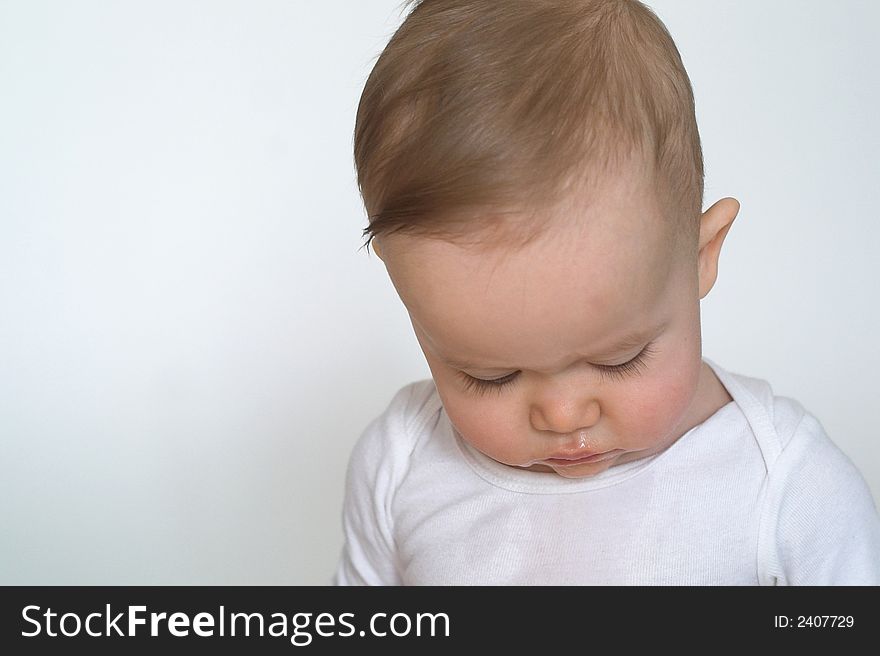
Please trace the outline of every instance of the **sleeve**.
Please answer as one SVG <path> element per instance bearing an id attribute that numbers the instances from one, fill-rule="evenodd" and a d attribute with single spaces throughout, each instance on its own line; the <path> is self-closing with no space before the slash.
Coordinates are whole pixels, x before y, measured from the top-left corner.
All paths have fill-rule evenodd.
<path id="1" fill-rule="evenodd" d="M 880 518 L 870 488 L 853 462 L 830 440 L 820 422 L 807 412 L 777 460 L 771 475 L 768 522 L 768 530 L 774 538 L 772 570 L 778 585 L 880 585 Z"/>
<path id="2" fill-rule="evenodd" d="M 344 544 L 336 572 L 332 581 L 333 585 L 400 585 L 391 509 L 395 489 L 406 467 L 406 410 L 413 388 L 410 384 L 397 392 L 386 410 L 366 427 L 352 450 L 347 469 L 342 517 Z"/>

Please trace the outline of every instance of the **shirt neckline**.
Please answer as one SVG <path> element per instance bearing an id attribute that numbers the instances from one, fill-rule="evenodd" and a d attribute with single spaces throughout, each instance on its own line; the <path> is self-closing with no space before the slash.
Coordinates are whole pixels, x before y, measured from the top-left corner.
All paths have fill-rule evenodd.
<path id="1" fill-rule="evenodd" d="M 565 478 L 554 473 L 530 471 L 515 468 L 502 464 L 487 456 L 466 442 L 452 425 L 446 413 L 441 411 L 441 419 L 446 425 L 462 455 L 475 473 L 494 486 L 516 492 L 535 494 L 558 494 L 573 493 L 604 488 L 623 482 L 643 471 L 668 454 L 682 448 L 681 444 L 689 442 L 696 433 L 716 422 L 729 412 L 740 409 L 737 401 L 739 393 L 733 385 L 729 385 L 727 372 L 708 358 L 702 358 L 713 370 L 733 400 L 721 407 L 703 422 L 692 427 L 667 448 L 660 452 L 647 457 L 614 466 L 590 477 L 574 479 Z"/>

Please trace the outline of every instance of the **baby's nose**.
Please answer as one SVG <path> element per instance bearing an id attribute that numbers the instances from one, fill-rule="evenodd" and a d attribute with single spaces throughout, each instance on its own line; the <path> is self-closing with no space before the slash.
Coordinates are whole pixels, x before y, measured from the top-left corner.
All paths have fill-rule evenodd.
<path id="1" fill-rule="evenodd" d="M 598 421 L 601 415 L 600 405 L 597 399 L 587 394 L 580 393 L 576 396 L 562 396 L 556 395 L 538 400 L 532 403 L 530 414 L 531 423 L 536 430 L 552 432 L 569 436 L 574 441 L 586 436 Z"/>

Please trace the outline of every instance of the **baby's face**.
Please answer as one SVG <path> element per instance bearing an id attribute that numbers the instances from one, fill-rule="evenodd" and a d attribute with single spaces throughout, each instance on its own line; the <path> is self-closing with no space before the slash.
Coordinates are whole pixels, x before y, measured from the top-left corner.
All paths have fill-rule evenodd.
<path id="1" fill-rule="evenodd" d="M 702 366 L 697 262 L 695 254 L 671 253 L 669 238 L 650 189 L 640 181 L 622 180 L 613 188 L 606 186 L 588 208 L 572 199 L 567 216 L 544 237 L 520 250 L 485 254 L 443 241 L 399 235 L 379 239 L 382 259 L 406 308 L 451 423 L 463 439 L 484 454 L 504 464 L 574 478 L 593 475 L 615 465 L 649 456 L 666 448 L 696 423 L 693 404 Z"/>

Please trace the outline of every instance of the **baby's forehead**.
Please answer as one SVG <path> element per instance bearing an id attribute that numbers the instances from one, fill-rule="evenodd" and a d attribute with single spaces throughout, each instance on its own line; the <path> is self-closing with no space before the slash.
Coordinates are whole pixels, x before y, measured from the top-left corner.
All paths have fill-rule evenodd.
<path id="1" fill-rule="evenodd" d="M 586 208 L 574 206 L 567 211 L 543 214 L 536 212 L 522 219 L 488 229 L 477 230 L 444 240 L 449 248 L 436 248 L 437 254 L 454 252 L 464 258 L 472 258 L 476 262 L 495 265 L 502 261 L 549 263 L 565 260 L 600 260 L 610 256 L 619 258 L 628 254 L 639 258 L 641 262 L 652 263 L 656 257 L 662 259 L 669 255 L 674 232 L 666 227 L 662 218 L 648 209 L 640 210 L 629 205 L 616 208 L 605 206 L 602 211 L 590 211 Z"/>
<path id="2" fill-rule="evenodd" d="M 454 229 L 441 238 L 452 244 L 480 255 L 496 255 L 505 256 L 529 249 L 563 250 L 579 246 L 583 238 L 601 242 L 607 237 L 614 242 L 635 238 L 646 244 L 654 243 L 659 247 L 666 246 L 662 238 L 674 235 L 676 226 L 672 226 L 655 191 L 653 178 L 637 170 L 622 169 L 619 173 L 581 183 L 547 203 L 537 205 L 503 206 L 472 212 L 457 221 Z"/>
<path id="3" fill-rule="evenodd" d="M 589 305 L 596 312 L 615 314 L 618 303 L 643 304 L 657 294 L 660 281 L 666 279 L 671 263 L 668 250 L 661 247 L 652 235 L 635 231 L 616 231 L 602 224 L 585 229 L 554 227 L 537 240 L 521 248 L 505 248 L 497 246 L 491 251 L 456 245 L 446 241 L 414 239 L 394 250 L 386 260 L 389 273 L 404 302 L 418 313 L 429 314 L 438 325 L 461 312 L 468 315 L 509 313 L 511 308 L 529 306 L 532 312 L 560 315 L 560 307 L 576 304 Z"/>
<path id="4" fill-rule="evenodd" d="M 388 249 L 387 265 L 395 283 L 423 295 L 425 289 L 439 290 L 453 285 L 459 287 L 499 287 L 499 279 L 527 280 L 530 286 L 571 285 L 574 280 L 591 279 L 595 288 L 643 287 L 668 268 L 675 234 L 667 221 L 653 188 L 653 179 L 623 170 L 620 175 L 579 187 L 571 187 L 572 192 L 561 196 L 550 206 L 508 206 L 457 216 L 455 235 L 436 238 L 404 236 L 387 241 L 402 245 Z"/>

